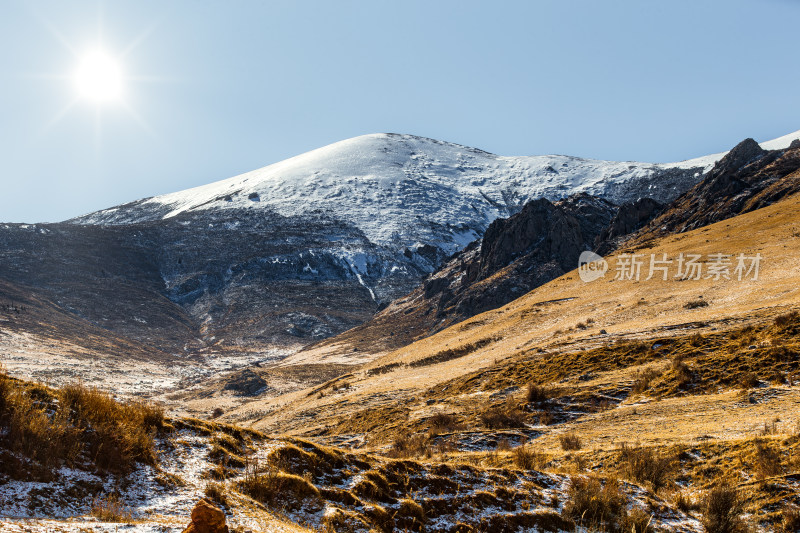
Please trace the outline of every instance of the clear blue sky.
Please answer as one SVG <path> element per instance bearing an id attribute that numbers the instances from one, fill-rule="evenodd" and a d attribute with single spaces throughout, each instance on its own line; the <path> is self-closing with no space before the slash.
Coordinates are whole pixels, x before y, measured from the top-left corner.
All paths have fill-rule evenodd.
<path id="1" fill-rule="evenodd" d="M 0 221 L 56 221 L 128 201 L 227 178 L 341 139 L 374 132 L 412 133 L 473 146 L 504 155 L 566 154 L 617 160 L 674 161 L 725 150 L 746 136 L 766 140 L 800 129 L 800 109 L 797 29 L 800 24 L 800 2 L 792 0 L 710 1 L 407 1 L 193 1 L 23 2 L 8 0 L 0 4 L 0 134 L 2 186 Z M 122 101 L 99 104 L 77 98 L 72 75 L 86 50 L 99 46 L 118 58 L 125 76 Z"/>

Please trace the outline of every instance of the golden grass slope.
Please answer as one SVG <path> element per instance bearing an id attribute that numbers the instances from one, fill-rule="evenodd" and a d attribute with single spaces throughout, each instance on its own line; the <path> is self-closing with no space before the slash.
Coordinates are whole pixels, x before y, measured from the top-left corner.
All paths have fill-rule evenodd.
<path id="1" fill-rule="evenodd" d="M 503 308 L 479 315 L 423 340 L 381 357 L 348 376 L 325 386 L 286 395 L 274 401 L 252 403 L 229 414 L 232 420 L 255 422 L 255 426 L 309 434 L 324 428 L 328 419 L 362 408 L 394 405 L 442 383 L 532 351 L 553 352 L 598 347 L 622 339 L 637 339 L 725 329 L 766 321 L 800 305 L 800 195 L 795 195 L 771 206 L 690 232 L 662 238 L 643 248 L 629 251 L 649 257 L 651 253 L 676 258 L 681 254 L 700 254 L 705 258 L 714 253 L 762 255 L 758 280 L 686 280 L 655 278 L 647 281 L 646 263 L 641 281 L 614 280 L 618 259 L 609 257 L 609 271 L 605 278 L 588 284 L 580 280 L 575 270 L 531 292 Z M 701 299 L 709 304 L 704 307 L 687 305 Z"/>

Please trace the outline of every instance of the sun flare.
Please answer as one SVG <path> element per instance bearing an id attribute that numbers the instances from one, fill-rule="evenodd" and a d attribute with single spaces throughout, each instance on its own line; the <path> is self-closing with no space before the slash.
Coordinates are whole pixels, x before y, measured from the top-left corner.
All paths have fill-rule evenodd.
<path id="1" fill-rule="evenodd" d="M 118 61 L 102 51 L 95 51 L 88 54 L 83 58 L 76 71 L 74 77 L 75 86 L 80 94 L 88 100 L 95 102 L 106 102 L 119 100 L 122 94 L 122 71 Z"/>

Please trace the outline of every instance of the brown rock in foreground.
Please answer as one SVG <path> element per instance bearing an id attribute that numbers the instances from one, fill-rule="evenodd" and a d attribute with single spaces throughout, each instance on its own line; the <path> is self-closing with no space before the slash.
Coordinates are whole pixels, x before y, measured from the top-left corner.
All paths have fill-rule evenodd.
<path id="1" fill-rule="evenodd" d="M 210 501 L 206 499 L 202 499 L 196 505 L 192 511 L 191 516 L 191 522 L 183 533 L 228 533 L 228 528 L 225 522 L 225 516 L 223 511 Z"/>

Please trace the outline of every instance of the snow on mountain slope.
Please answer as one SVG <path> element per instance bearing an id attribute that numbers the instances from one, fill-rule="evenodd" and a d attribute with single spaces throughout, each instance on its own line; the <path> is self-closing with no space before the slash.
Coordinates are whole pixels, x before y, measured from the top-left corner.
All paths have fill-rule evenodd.
<path id="1" fill-rule="evenodd" d="M 557 155 L 514 157 L 499 156 L 477 149 L 426 138 L 395 134 L 371 134 L 344 140 L 224 181 L 130 203 L 79 217 L 69 222 L 81 224 L 115 225 L 174 219 L 177 215 L 203 217 L 205 213 L 230 213 L 247 226 L 246 218 L 266 216 L 270 213 L 296 220 L 298 216 L 311 220 L 323 217 L 343 222 L 389 255 L 399 257 L 428 245 L 439 249 L 442 257 L 455 252 L 481 236 L 493 219 L 514 215 L 527 201 L 543 197 L 554 201 L 582 191 L 620 204 L 647 196 L 666 204 L 694 185 L 726 152 L 680 162 L 663 164 L 604 161 Z M 320 236 L 328 241 L 333 254 L 354 265 L 355 253 L 370 262 L 361 246 L 344 246 L 339 235 Z M 800 135 L 800 131 L 761 144 L 766 149 L 785 148 Z M 424 271 L 436 266 L 437 260 L 432 258 Z M 403 268 L 393 263 L 381 262 L 388 268 Z M 364 276 L 368 269 L 352 267 Z"/>
<path id="2" fill-rule="evenodd" d="M 712 168 L 714 164 L 727 154 L 728 151 L 718 153 L 691 159 L 675 163 L 664 164 L 663 166 L 667 168 L 682 168 L 687 169 L 701 167 L 706 172 Z M 800 139 L 800 130 L 794 132 L 769 141 L 759 143 L 761 147 L 766 150 L 776 150 L 788 148 L 792 141 Z"/>
<path id="3" fill-rule="evenodd" d="M 513 215 L 527 200 L 542 197 L 554 200 L 579 192 L 599 195 L 615 202 L 633 200 L 641 196 L 651 196 L 663 201 L 672 199 L 694 184 L 703 170 L 702 166 L 673 168 L 668 165 L 630 162 L 612 162 L 557 155 L 521 157 L 503 157 L 472 148 L 415 136 L 390 134 L 371 134 L 342 141 L 230 179 L 183 191 L 155 197 L 93 213 L 73 220 L 78 223 L 112 225 L 167 218 L 186 212 L 214 209 L 270 209 L 286 217 L 318 211 L 348 222 L 358 228 L 375 244 L 392 248 L 431 244 L 451 254 L 479 236 L 493 219 Z"/>
<path id="4" fill-rule="evenodd" d="M 761 147 L 766 150 L 775 150 L 788 148 L 791 143 L 795 140 L 800 139 L 800 130 L 794 132 L 780 137 L 772 140 L 760 143 Z"/>

